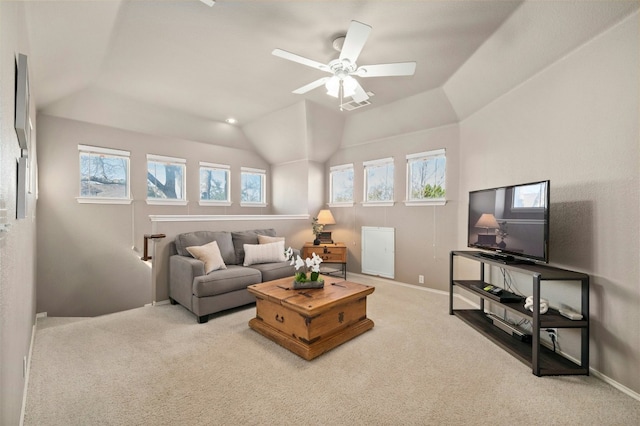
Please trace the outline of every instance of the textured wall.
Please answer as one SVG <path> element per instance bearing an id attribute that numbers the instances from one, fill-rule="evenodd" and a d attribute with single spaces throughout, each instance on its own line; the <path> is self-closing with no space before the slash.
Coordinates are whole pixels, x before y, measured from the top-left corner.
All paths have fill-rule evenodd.
<path id="1" fill-rule="evenodd" d="M 27 218 L 16 221 L 16 161 L 21 155 L 14 127 L 15 69 L 15 57 L 18 52 L 29 55 L 28 43 L 24 30 L 24 17 L 23 4 L 18 2 L 0 2 L 0 89 L 1 93 L 0 114 L 0 224 L 10 224 L 9 232 L 0 232 L 0 425 L 15 425 L 19 424 L 25 381 L 23 374 L 23 359 L 28 355 L 32 330 L 35 319 L 35 191 L 28 195 Z M 33 133 L 31 151 L 31 172 L 35 169 L 35 135 Z M 35 113 L 32 105 L 31 117 L 35 126 Z"/>
<path id="2" fill-rule="evenodd" d="M 469 190 L 546 179 L 551 179 L 550 264 L 589 273 L 591 277 L 591 367 L 635 391 L 640 393 L 640 372 L 630 367 L 640 365 L 640 291 L 639 284 L 640 235 L 638 219 L 640 215 L 639 144 L 639 46 L 638 17 L 636 13 L 502 96 L 461 122 L 460 200 L 458 246 L 465 247 L 466 205 Z"/>

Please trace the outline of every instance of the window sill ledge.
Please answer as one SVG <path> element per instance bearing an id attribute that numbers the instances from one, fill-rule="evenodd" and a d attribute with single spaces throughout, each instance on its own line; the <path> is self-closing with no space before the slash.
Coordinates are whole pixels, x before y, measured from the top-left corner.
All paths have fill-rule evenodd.
<path id="1" fill-rule="evenodd" d="M 120 199 L 104 198 L 82 197 L 76 197 L 77 202 L 80 204 L 116 204 L 123 205 L 130 204 L 134 201 L 131 199 Z"/>
<path id="2" fill-rule="evenodd" d="M 223 207 L 228 207 L 232 205 L 232 202 L 226 201 L 210 201 L 202 200 L 198 202 L 200 206 L 204 206 Z"/>
<path id="3" fill-rule="evenodd" d="M 395 201 L 380 201 L 376 202 L 363 202 L 362 205 L 364 207 L 384 207 L 393 206 L 395 205 Z"/>
<path id="4" fill-rule="evenodd" d="M 353 207 L 354 206 L 354 202 L 345 202 L 341 203 L 327 203 L 328 207 L 333 208 L 349 207 Z"/>
<path id="5" fill-rule="evenodd" d="M 179 200 L 159 199 L 146 199 L 146 204 L 151 205 L 170 205 L 185 206 L 189 203 L 188 202 L 187 200 Z"/>
<path id="6" fill-rule="evenodd" d="M 445 205 L 447 201 L 447 200 L 442 199 L 438 199 L 436 200 L 420 200 L 404 201 L 405 206 L 436 206 Z"/>

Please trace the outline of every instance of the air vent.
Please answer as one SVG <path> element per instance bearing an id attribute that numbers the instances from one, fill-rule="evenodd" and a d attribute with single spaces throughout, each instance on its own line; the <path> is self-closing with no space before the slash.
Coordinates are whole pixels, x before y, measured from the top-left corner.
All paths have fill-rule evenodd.
<path id="1" fill-rule="evenodd" d="M 340 105 L 343 110 L 350 111 L 366 106 L 371 104 L 372 103 L 368 100 L 362 101 L 363 102 L 358 102 L 354 100 L 352 100 L 352 101 L 344 103 Z M 374 96 L 375 96 L 373 92 L 366 92 L 369 97 L 370 98 Z"/>

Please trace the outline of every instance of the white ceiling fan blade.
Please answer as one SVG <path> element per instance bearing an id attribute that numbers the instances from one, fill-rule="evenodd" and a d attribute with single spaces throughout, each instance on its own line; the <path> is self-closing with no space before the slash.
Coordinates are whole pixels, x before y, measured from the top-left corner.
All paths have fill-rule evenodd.
<path id="1" fill-rule="evenodd" d="M 355 92 L 353 96 L 352 94 L 352 99 L 358 103 L 366 101 L 369 97 L 365 91 L 359 83 L 358 82 L 354 90 Z"/>
<path id="2" fill-rule="evenodd" d="M 331 78 L 329 77 L 324 77 L 322 78 L 317 80 L 299 88 L 293 91 L 292 93 L 299 94 L 303 94 L 323 85 Z"/>
<path id="3" fill-rule="evenodd" d="M 331 72 L 330 68 L 325 64 L 288 52 L 281 49 L 273 49 L 272 54 L 276 56 L 314 68 L 318 69 L 322 71 Z"/>
<path id="4" fill-rule="evenodd" d="M 340 60 L 347 59 L 352 63 L 355 63 L 372 29 L 372 27 L 357 21 L 351 21 L 339 58 Z"/>
<path id="5" fill-rule="evenodd" d="M 395 76 L 409 76 L 415 74 L 416 62 L 405 62 L 401 63 L 382 64 L 363 66 L 359 67 L 355 72 L 356 75 L 362 77 L 372 77 Z"/>

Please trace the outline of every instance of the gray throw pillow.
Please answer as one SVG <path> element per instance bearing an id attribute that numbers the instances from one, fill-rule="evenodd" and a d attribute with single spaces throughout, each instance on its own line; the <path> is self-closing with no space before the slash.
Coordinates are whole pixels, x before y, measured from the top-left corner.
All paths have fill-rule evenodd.
<path id="1" fill-rule="evenodd" d="M 258 235 L 276 236 L 275 229 L 261 229 L 251 230 L 239 232 L 231 232 L 235 254 L 236 259 L 234 263 L 240 265 L 244 264 L 244 259 L 245 255 L 244 250 L 244 244 L 258 244 Z"/>
<path id="2" fill-rule="evenodd" d="M 203 246 L 213 241 L 217 242 L 220 252 L 225 264 L 236 264 L 236 256 L 232 239 L 231 233 L 224 231 L 197 231 L 193 232 L 185 233 L 176 236 L 175 243 L 178 254 L 189 257 L 193 256 L 187 251 L 187 247 L 198 246 Z"/>

